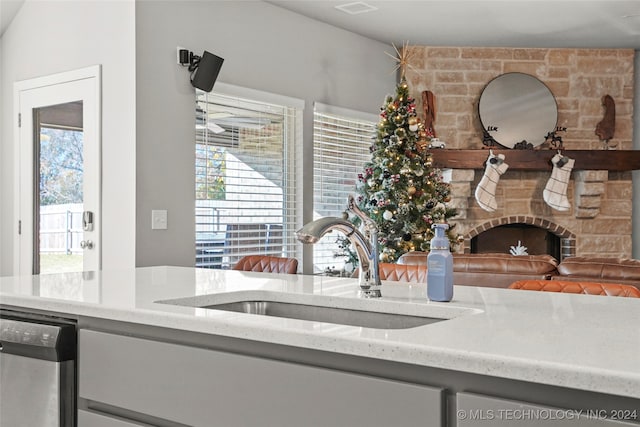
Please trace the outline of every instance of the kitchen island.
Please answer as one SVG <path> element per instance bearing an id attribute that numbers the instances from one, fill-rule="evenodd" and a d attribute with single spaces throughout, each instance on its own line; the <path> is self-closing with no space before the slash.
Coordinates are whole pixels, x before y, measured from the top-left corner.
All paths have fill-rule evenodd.
<path id="1" fill-rule="evenodd" d="M 0 278 L 0 305 L 5 308 L 56 314 L 79 321 L 79 426 L 110 425 L 104 419 L 155 425 L 283 425 L 417 425 L 479 426 L 484 425 L 637 425 L 640 414 L 640 301 L 636 299 L 457 286 L 451 303 L 428 302 L 424 284 L 383 282 L 382 299 L 361 300 L 355 279 L 318 276 L 269 274 L 171 267 L 151 267 L 127 270 Z M 373 328 L 208 309 L 202 307 L 239 298 L 250 299 L 280 298 L 292 303 L 320 300 L 325 305 L 354 305 L 361 310 L 402 312 L 433 317 L 442 320 L 422 326 L 395 329 Z"/>

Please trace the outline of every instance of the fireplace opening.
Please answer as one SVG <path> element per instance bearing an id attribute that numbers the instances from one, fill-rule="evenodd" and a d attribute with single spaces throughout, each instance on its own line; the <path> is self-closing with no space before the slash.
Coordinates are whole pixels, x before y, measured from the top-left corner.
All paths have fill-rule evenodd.
<path id="1" fill-rule="evenodd" d="M 527 248 L 528 255 L 540 255 L 547 254 L 553 256 L 556 260 L 561 260 L 561 246 L 560 237 L 545 229 L 533 225 L 521 223 L 515 223 L 497 226 L 481 233 L 471 239 L 470 246 L 471 253 L 510 253 L 511 247 L 520 244 Z"/>

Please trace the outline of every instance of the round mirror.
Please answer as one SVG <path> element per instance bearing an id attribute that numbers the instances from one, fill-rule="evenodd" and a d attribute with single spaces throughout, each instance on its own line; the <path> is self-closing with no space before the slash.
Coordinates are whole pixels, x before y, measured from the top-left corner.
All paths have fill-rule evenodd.
<path id="1" fill-rule="evenodd" d="M 522 73 L 506 73 L 491 80 L 484 89 L 479 99 L 479 116 L 486 135 L 490 137 L 500 145 L 509 148 L 532 148 L 543 143 L 548 133 L 555 131 L 557 124 L 557 106 L 554 96 L 546 85 L 534 76 Z"/>

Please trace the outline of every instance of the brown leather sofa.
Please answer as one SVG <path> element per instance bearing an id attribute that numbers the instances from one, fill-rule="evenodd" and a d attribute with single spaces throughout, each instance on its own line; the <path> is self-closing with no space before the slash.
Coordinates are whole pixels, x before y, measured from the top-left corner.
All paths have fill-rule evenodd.
<path id="1" fill-rule="evenodd" d="M 541 281 L 567 281 L 597 283 L 609 283 L 634 286 L 640 290 L 640 260 L 590 257 L 569 257 L 558 264 L 556 259 L 548 255 L 533 255 L 517 256 L 501 253 L 477 254 L 463 254 L 453 253 L 454 273 L 454 284 L 459 285 L 506 288 L 515 282 L 524 280 Z M 403 282 L 423 282 L 426 278 L 427 252 L 414 251 L 403 254 L 398 260 L 397 264 L 380 263 L 381 280 L 391 280 Z M 417 266 L 416 270 L 407 266 Z"/>
<path id="2" fill-rule="evenodd" d="M 601 258 L 593 257 L 570 257 L 562 261 L 558 266 L 558 274 L 553 276 L 551 280 L 576 281 L 582 281 L 604 283 L 615 283 L 632 285 L 640 289 L 640 260 L 632 259 Z"/>
<path id="3" fill-rule="evenodd" d="M 454 275 L 454 284 L 459 285 L 506 288 L 516 280 L 548 280 L 553 276 L 558 274 L 556 259 L 548 255 L 531 255 L 517 256 L 500 253 L 476 254 L 463 254 L 453 253 Z M 418 264 L 425 265 L 428 253 L 417 251 L 404 253 L 398 260 L 398 264 Z"/>

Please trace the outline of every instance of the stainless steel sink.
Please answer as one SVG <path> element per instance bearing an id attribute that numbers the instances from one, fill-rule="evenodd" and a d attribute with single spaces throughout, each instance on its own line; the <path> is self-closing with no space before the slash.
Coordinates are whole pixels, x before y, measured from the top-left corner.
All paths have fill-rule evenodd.
<path id="1" fill-rule="evenodd" d="M 396 286 L 387 288 L 386 298 L 373 299 L 262 290 L 243 290 L 199 295 L 155 302 L 205 310 L 206 317 L 216 318 L 227 312 L 241 313 L 241 316 L 264 316 L 317 322 L 377 329 L 409 329 L 483 312 L 477 309 L 446 304 L 430 303 L 424 298 L 421 288 L 417 296 L 408 293 L 408 289 L 402 289 Z"/>
<path id="2" fill-rule="evenodd" d="M 203 306 L 202 308 L 269 316 L 330 323 L 370 328 L 387 329 L 401 329 L 417 327 L 448 319 L 400 314 L 342 308 L 272 301 L 257 300 L 255 301 L 241 301 Z"/>

